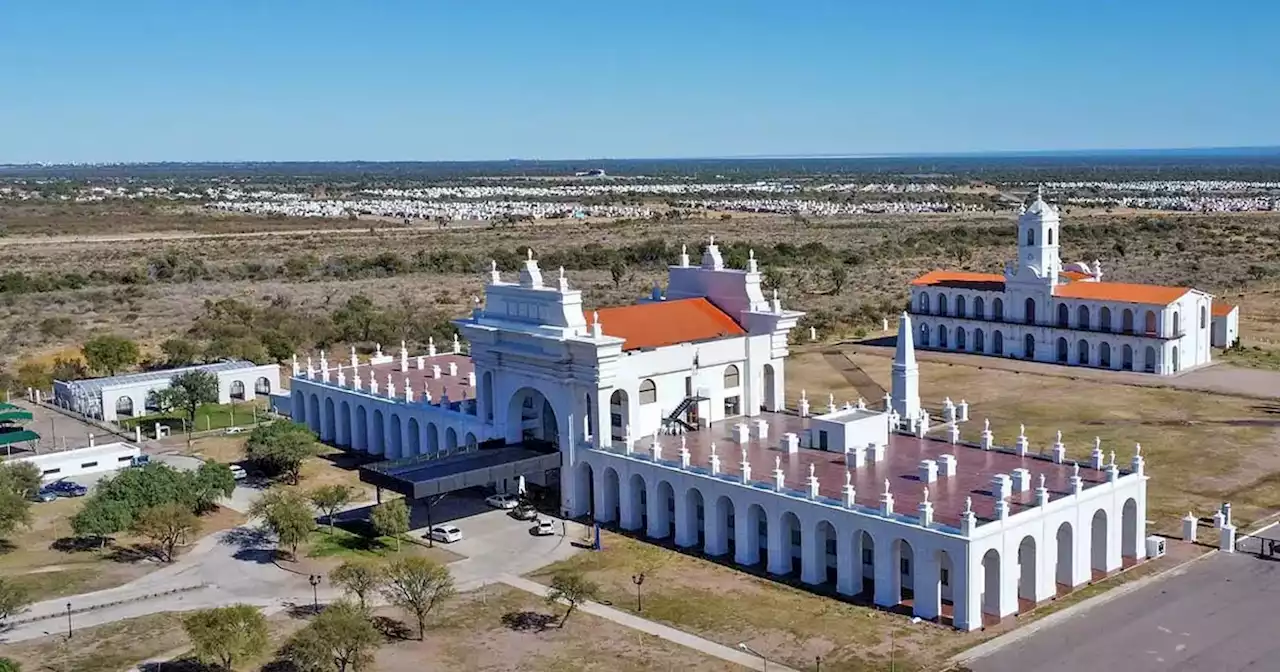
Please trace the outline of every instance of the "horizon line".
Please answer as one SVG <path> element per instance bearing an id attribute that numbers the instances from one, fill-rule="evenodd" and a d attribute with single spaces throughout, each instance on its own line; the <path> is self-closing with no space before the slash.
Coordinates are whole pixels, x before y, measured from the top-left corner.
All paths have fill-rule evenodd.
<path id="1" fill-rule="evenodd" d="M 36 161 L 0 163 L 0 168 L 114 165 L 197 164 L 209 165 L 230 164 L 315 164 L 372 163 L 376 164 L 431 163 L 439 164 L 458 163 L 558 163 L 604 161 L 698 161 L 844 159 L 902 159 L 1010 157 L 1100 156 L 1133 154 L 1204 153 L 1280 153 L 1280 145 L 1241 145 L 1237 146 L 1199 146 L 1124 148 L 986 150 L 936 152 L 871 153 L 760 154 L 720 155 L 545 158 L 512 157 L 500 159 L 237 159 L 212 160 L 192 159 L 169 159 L 122 161 L 113 160 L 91 161 Z"/>

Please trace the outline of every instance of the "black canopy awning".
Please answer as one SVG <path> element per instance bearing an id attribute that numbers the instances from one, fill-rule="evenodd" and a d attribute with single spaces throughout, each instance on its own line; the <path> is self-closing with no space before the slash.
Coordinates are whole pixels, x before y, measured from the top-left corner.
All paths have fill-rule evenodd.
<path id="1" fill-rule="evenodd" d="M 374 463 L 360 467 L 360 480 L 416 499 L 446 493 L 555 469 L 562 465 L 559 451 L 548 450 L 542 445 L 534 446 L 521 444 L 496 448 L 487 448 L 440 457 L 424 455 Z"/>

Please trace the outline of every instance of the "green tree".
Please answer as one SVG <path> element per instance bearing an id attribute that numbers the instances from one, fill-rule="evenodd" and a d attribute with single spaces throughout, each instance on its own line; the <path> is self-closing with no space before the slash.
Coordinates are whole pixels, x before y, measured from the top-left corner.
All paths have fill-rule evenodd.
<path id="1" fill-rule="evenodd" d="M 356 605 L 340 600 L 329 605 L 307 626 L 294 635 L 285 646 L 282 652 L 282 656 L 305 672 L 322 672 L 329 669 L 338 672 L 359 672 L 372 668 L 374 650 L 382 640 L 382 636 L 372 624 L 368 612 Z"/>
<path id="2" fill-rule="evenodd" d="M 182 618 L 183 627 L 191 642 L 196 656 L 203 661 L 213 661 L 226 670 L 233 670 L 235 661 L 259 655 L 268 647 L 268 630 L 265 618 L 257 607 L 241 604 L 232 606 L 202 610 L 191 613 Z"/>
<path id="3" fill-rule="evenodd" d="M 362 294 L 357 294 L 350 297 L 342 307 L 335 311 L 332 316 L 332 321 L 339 338 L 346 341 L 355 342 L 367 342 L 371 339 L 380 317 L 380 312 L 370 299 Z"/>
<path id="4" fill-rule="evenodd" d="M 262 519 L 269 530 L 276 535 L 278 547 L 288 547 L 291 556 L 296 558 L 298 545 L 305 541 L 315 527 L 313 512 L 306 497 L 298 491 L 290 488 L 275 487 L 263 494 L 251 507 L 250 515 Z"/>
<path id="5" fill-rule="evenodd" d="M 628 274 L 628 267 L 620 260 L 616 260 L 611 264 L 610 269 L 611 278 L 615 286 L 615 289 L 619 289 L 621 284 L 626 278 Z"/>
<path id="6" fill-rule="evenodd" d="M 0 576 L 0 624 L 18 613 L 30 603 L 29 594 L 27 590 L 13 579 Z"/>
<path id="7" fill-rule="evenodd" d="M 328 523 L 330 533 L 332 534 L 337 511 L 352 501 L 352 489 L 346 485 L 338 484 L 332 484 L 318 487 L 312 490 L 309 495 L 311 502 L 318 510 L 324 514 Z"/>
<path id="8" fill-rule="evenodd" d="M 581 571 L 562 571 L 553 575 L 546 598 L 551 605 L 560 602 L 568 603 L 567 610 L 558 627 L 563 627 L 569 616 L 581 603 L 598 598 L 600 590 L 599 585 L 588 580 Z"/>
<path id="9" fill-rule="evenodd" d="M 0 536 L 6 536 L 21 526 L 30 525 L 31 495 L 39 488 L 40 476 L 38 468 L 27 462 L 11 462 L 0 464 Z"/>
<path id="10" fill-rule="evenodd" d="M 361 608 L 366 608 L 367 598 L 383 584 L 383 576 L 381 568 L 373 562 L 365 559 L 353 559 L 344 562 L 328 574 L 331 582 L 356 597 Z"/>
<path id="11" fill-rule="evenodd" d="M 53 378 L 49 369 L 41 363 L 33 361 L 21 363 L 17 371 L 17 381 L 20 388 L 29 388 L 45 390 L 49 389 L 52 385 Z"/>
<path id="12" fill-rule="evenodd" d="M 212 510 L 215 506 L 218 499 L 225 497 L 229 497 L 233 494 L 236 484 L 235 478 L 229 465 L 216 462 L 204 462 L 194 473 L 192 480 L 193 490 L 191 495 L 193 511 L 198 514 Z"/>
<path id="13" fill-rule="evenodd" d="M 300 468 L 305 459 L 319 454 L 321 448 L 316 442 L 316 436 L 303 424 L 279 421 L 257 427 L 251 432 L 246 445 L 246 456 L 267 473 L 275 475 L 287 475 L 294 486 L 298 483 Z"/>
<path id="14" fill-rule="evenodd" d="M 167 365 L 173 367 L 186 366 L 196 362 L 200 353 L 199 347 L 194 343 L 188 340 L 179 338 L 172 338 L 163 342 L 160 346 L 160 350 L 165 356 Z"/>
<path id="15" fill-rule="evenodd" d="M 373 508 L 370 518 L 370 522 L 377 533 L 382 536 L 390 536 L 395 538 L 397 552 L 399 552 L 401 544 L 401 536 L 409 531 L 410 518 L 408 509 L 403 498 L 397 498 L 383 503 Z"/>
<path id="16" fill-rule="evenodd" d="M 21 667 L 17 662 L 12 660 L 12 659 L 0 657 L 0 672 L 21 672 Z"/>
<path id="17" fill-rule="evenodd" d="M 190 448 L 196 413 L 203 404 L 216 402 L 218 398 L 218 380 L 216 375 L 208 371 L 198 370 L 191 370 L 175 376 L 170 380 L 169 387 L 163 390 L 159 394 L 162 407 L 179 411 L 185 417 L 186 423 L 187 444 Z"/>
<path id="18" fill-rule="evenodd" d="M 453 578 L 447 567 L 421 556 L 409 556 L 400 558 L 388 565 L 383 574 L 383 593 L 389 602 L 413 616 L 418 626 L 419 640 L 424 639 L 427 619 L 433 609 L 456 594 Z"/>
<path id="19" fill-rule="evenodd" d="M 104 334 L 87 341 L 82 347 L 82 353 L 87 364 L 91 370 L 112 375 L 137 363 L 139 359 L 139 350 L 137 344 L 131 340 L 116 335 Z"/>
<path id="20" fill-rule="evenodd" d="M 111 535 L 129 528 L 132 520 L 132 512 L 124 501 L 104 499 L 94 496 L 72 518 L 70 522 L 74 534 L 78 537 L 99 539 L 101 548 L 105 547 Z"/>
<path id="21" fill-rule="evenodd" d="M 179 542 L 198 531 L 200 523 L 196 515 L 186 506 L 177 502 L 171 502 L 142 510 L 135 518 L 131 527 L 133 532 L 153 541 L 160 546 L 162 560 L 171 564 L 175 559 L 175 549 Z"/>

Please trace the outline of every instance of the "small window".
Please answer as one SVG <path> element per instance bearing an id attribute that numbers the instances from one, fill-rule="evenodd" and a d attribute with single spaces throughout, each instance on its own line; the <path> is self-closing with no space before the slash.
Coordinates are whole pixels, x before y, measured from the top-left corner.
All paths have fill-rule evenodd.
<path id="1" fill-rule="evenodd" d="M 1033 229 L 1027 229 L 1026 234 L 1026 245 L 1031 246 L 1035 244 L 1035 235 Z"/>
<path id="2" fill-rule="evenodd" d="M 724 401 L 724 411 L 725 417 L 731 417 L 740 415 L 740 397 L 735 395 L 736 396 L 726 397 Z"/>
<path id="3" fill-rule="evenodd" d="M 656 402 L 656 384 L 651 380 L 644 380 L 639 387 L 639 403 L 642 405 L 651 404 Z"/>
<path id="4" fill-rule="evenodd" d="M 870 566 L 874 564 L 873 549 L 862 549 L 862 561 L 863 565 Z"/>
<path id="5" fill-rule="evenodd" d="M 44 470 L 42 474 L 44 476 L 55 475 L 60 473 L 61 469 L 59 468 Z"/>
<path id="6" fill-rule="evenodd" d="M 82 463 L 79 467 L 83 469 L 95 467 L 99 464 L 96 460 L 92 462 Z"/>
<path id="7" fill-rule="evenodd" d="M 130 462 L 133 460 L 132 456 L 122 456 L 117 459 L 118 462 Z"/>
<path id="8" fill-rule="evenodd" d="M 724 387 L 727 389 L 732 388 L 736 388 L 740 386 L 740 373 L 738 367 L 735 365 L 730 365 L 725 369 L 724 376 Z"/>

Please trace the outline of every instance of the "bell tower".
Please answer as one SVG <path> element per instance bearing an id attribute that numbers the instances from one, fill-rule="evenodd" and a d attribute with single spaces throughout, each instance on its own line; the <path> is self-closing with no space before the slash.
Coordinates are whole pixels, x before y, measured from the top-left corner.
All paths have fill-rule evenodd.
<path id="1" fill-rule="evenodd" d="M 1059 231 L 1060 219 L 1058 210 L 1043 200 L 1042 188 L 1038 188 L 1035 200 L 1021 214 L 1018 221 L 1018 258 L 1012 265 L 1017 279 L 1024 282 L 1035 278 L 1052 287 L 1058 284 L 1061 265 L 1059 254 Z"/>

